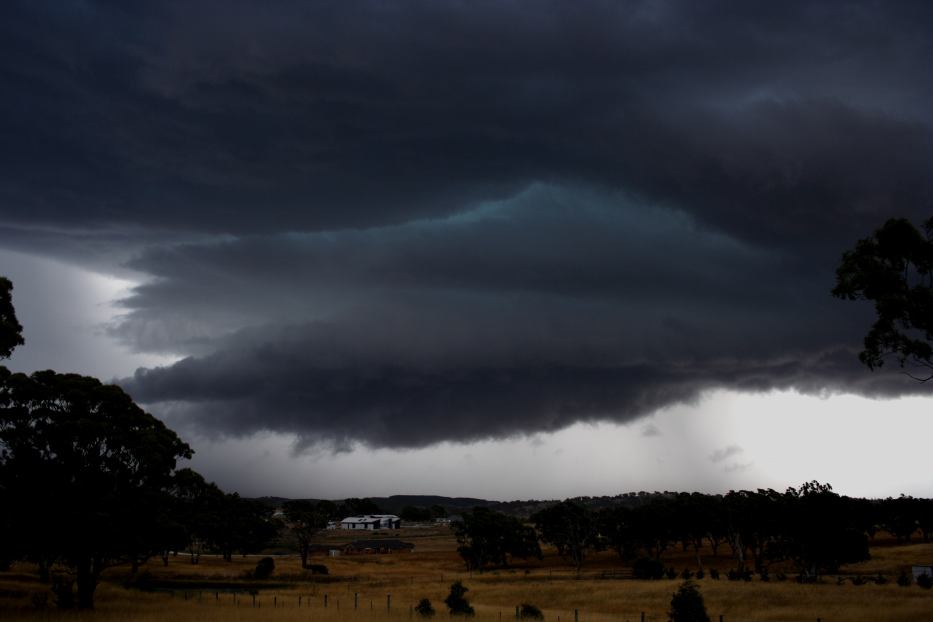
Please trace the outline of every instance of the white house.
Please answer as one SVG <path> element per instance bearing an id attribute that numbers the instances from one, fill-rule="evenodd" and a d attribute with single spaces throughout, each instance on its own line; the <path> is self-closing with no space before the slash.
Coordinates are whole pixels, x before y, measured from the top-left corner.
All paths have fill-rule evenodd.
<path id="1" fill-rule="evenodd" d="M 341 529 L 356 530 L 367 530 L 374 531 L 380 529 L 399 529 L 401 525 L 401 520 L 397 515 L 376 514 L 367 515 L 353 516 L 345 518 L 340 522 Z"/>

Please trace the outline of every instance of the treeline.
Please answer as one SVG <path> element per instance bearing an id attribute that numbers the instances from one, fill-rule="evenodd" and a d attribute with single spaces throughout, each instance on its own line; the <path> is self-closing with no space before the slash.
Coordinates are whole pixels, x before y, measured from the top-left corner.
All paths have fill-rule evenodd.
<path id="1" fill-rule="evenodd" d="M 540 543 L 550 544 L 571 564 L 580 569 L 591 552 L 613 550 L 623 563 L 631 563 L 638 576 L 661 576 L 661 556 L 674 546 L 693 552 L 698 571 L 703 571 L 701 551 L 708 547 L 716 556 L 727 549 L 738 573 L 754 572 L 766 575 L 770 563 L 791 561 L 803 579 L 813 579 L 826 572 L 836 572 L 841 565 L 869 559 L 868 541 L 883 529 L 902 542 L 918 536 L 928 542 L 933 536 L 933 500 L 907 497 L 879 500 L 852 498 L 836 494 L 829 485 L 811 482 L 781 493 L 772 490 L 732 491 L 725 495 L 693 493 L 669 493 L 639 499 L 644 502 L 590 508 L 569 499 L 533 513 L 528 522 L 485 508 L 476 508 L 454 524 L 461 557 L 470 569 L 507 565 L 513 559 L 541 558 Z"/>

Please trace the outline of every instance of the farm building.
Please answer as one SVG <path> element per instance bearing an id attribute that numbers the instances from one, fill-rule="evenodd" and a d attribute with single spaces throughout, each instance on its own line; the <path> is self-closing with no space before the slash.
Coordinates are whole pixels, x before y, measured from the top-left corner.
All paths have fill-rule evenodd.
<path id="1" fill-rule="evenodd" d="M 341 529 L 356 530 L 367 530 L 374 531 L 380 529 L 400 529 L 401 525 L 401 520 L 397 515 L 374 514 L 372 515 L 363 515 L 344 518 L 340 523 Z"/>
<path id="2" fill-rule="evenodd" d="M 409 552 L 414 548 L 414 544 L 394 539 L 376 539 L 372 540 L 358 540 L 345 545 L 343 549 L 343 553 L 348 555 L 353 554 L 378 553 L 383 554 L 397 552 Z"/>
<path id="3" fill-rule="evenodd" d="M 933 579 L 933 564 L 928 565 L 912 565 L 912 574 L 915 582 L 921 575 L 925 574 Z"/>

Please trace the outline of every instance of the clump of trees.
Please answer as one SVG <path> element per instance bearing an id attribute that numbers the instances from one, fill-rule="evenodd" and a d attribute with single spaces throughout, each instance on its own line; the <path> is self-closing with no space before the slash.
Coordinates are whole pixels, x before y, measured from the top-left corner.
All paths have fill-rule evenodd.
<path id="1" fill-rule="evenodd" d="M 159 420 L 143 410 L 121 389 L 90 377 L 47 370 L 31 374 L 15 373 L 0 365 L 0 566 L 26 559 L 38 564 L 41 579 L 50 582 L 53 563 L 67 570 L 67 575 L 56 574 L 53 587 L 58 605 L 93 609 L 95 591 L 103 569 L 118 564 L 137 564 L 156 554 L 167 560 L 169 550 L 189 550 L 195 562 L 203 544 L 209 543 L 229 559 L 234 551 L 251 551 L 262 547 L 276 531 L 269 510 L 254 502 L 224 493 L 190 469 L 177 469 L 177 460 L 191 458 L 193 450 Z M 8 358 L 15 347 L 24 343 L 12 300 L 12 282 L 0 276 L 0 359 Z"/>
<path id="2" fill-rule="evenodd" d="M 519 519 L 484 508 L 477 507 L 471 512 L 464 513 L 462 519 L 452 524 L 459 544 L 458 551 L 469 569 L 481 570 L 490 566 L 506 566 L 510 559 L 517 558 L 525 559 L 541 557 L 541 550 L 534 528 L 525 524 Z"/>

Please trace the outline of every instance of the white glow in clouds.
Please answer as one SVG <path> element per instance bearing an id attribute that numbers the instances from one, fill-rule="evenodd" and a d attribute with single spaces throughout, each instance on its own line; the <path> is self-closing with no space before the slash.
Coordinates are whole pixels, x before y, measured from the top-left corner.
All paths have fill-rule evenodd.
<path id="1" fill-rule="evenodd" d="M 126 295 L 135 283 L 92 272 L 58 261 L 0 249 L 0 273 L 14 282 L 13 301 L 17 316 L 24 329 L 25 345 L 17 348 L 6 366 L 16 371 L 30 372 L 43 369 L 53 369 L 60 372 L 76 372 L 108 380 L 129 375 L 138 367 L 169 364 L 175 359 L 132 352 L 105 333 L 105 327 L 120 311 L 113 303 Z"/>
<path id="2" fill-rule="evenodd" d="M 929 444 L 933 434 L 932 400 L 919 398 L 877 401 L 847 395 L 823 399 L 786 392 L 750 395 L 722 391 L 709 394 L 698 405 L 670 408 L 626 426 L 579 424 L 555 434 L 463 445 L 449 444 L 409 451 L 356 449 L 344 454 L 319 453 L 294 456 L 289 436 L 273 435 L 221 442 L 192 439 L 197 450 L 193 466 L 228 490 L 236 488 L 243 494 L 327 498 L 405 494 L 432 494 L 500 499 L 557 498 L 582 495 L 610 495 L 637 490 L 662 490 L 723 492 L 733 489 L 775 488 L 780 491 L 813 479 L 829 483 L 841 494 L 871 497 L 895 496 L 901 493 L 933 497 L 933 474 L 929 459 Z"/>

